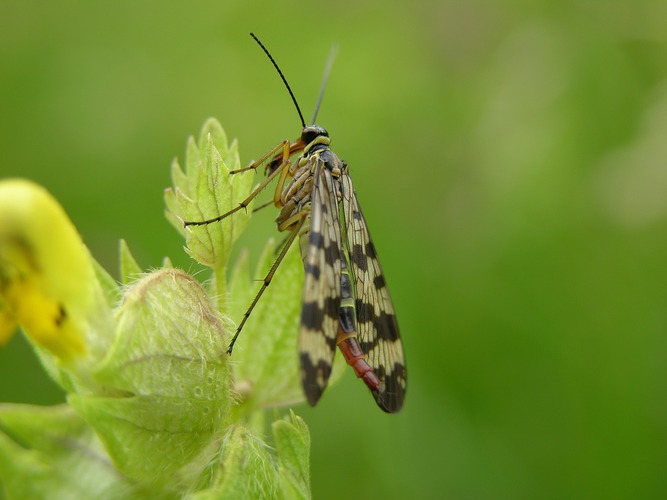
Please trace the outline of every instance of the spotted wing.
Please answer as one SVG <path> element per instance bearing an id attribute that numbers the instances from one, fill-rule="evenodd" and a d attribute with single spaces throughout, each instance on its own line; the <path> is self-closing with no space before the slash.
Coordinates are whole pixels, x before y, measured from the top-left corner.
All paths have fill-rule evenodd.
<path id="1" fill-rule="evenodd" d="M 396 318 L 393 306 L 379 261 L 349 175 L 345 172 L 340 179 L 347 248 L 350 258 L 355 287 L 358 336 L 361 349 L 380 382 L 380 388 L 373 393 L 378 405 L 387 412 L 398 412 L 403 404 L 407 381 L 405 361 Z"/>
<path id="2" fill-rule="evenodd" d="M 302 385 L 308 401 L 312 405 L 316 404 L 327 385 L 331 370 L 336 347 L 336 339 L 339 320 L 341 268 L 340 255 L 341 234 L 336 189 L 337 184 L 321 159 L 315 157 L 311 161 L 316 162 L 314 170 L 314 179 L 312 185 L 310 223 L 307 247 L 302 249 L 305 271 L 299 345 Z"/>

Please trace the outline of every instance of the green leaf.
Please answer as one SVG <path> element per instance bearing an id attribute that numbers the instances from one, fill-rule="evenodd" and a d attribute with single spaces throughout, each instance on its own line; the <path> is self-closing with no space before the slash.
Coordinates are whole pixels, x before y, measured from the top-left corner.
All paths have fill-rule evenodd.
<path id="1" fill-rule="evenodd" d="M 299 498 L 310 498 L 310 470 L 309 466 L 310 450 L 310 434 L 304 421 L 291 410 L 289 416 L 272 424 L 273 435 L 281 466 L 281 478 L 283 482 L 283 490 L 289 493 L 288 497 Z"/>
<path id="2" fill-rule="evenodd" d="M 216 399 L 227 398 L 227 388 L 214 379 L 226 379 L 228 370 L 225 353 L 227 341 L 221 318 L 211 305 L 210 300 L 201 286 L 194 278 L 177 269 L 162 269 L 149 274 L 139 280 L 127 291 L 123 304 L 117 314 L 117 338 L 105 362 L 97 372 L 97 379 L 125 391 L 143 394 L 167 394 L 171 396 L 205 397 Z M 165 377 L 170 377 L 169 383 L 165 385 Z"/>
<path id="3" fill-rule="evenodd" d="M 126 241 L 121 238 L 120 245 L 120 266 L 121 282 L 124 284 L 128 284 L 134 281 L 136 281 L 143 272 L 142 269 L 133 256 Z"/>
<path id="4" fill-rule="evenodd" d="M 233 352 L 235 381 L 242 387 L 252 388 L 243 402 L 245 411 L 249 411 L 303 401 L 303 395 L 299 380 L 297 340 L 303 275 L 303 267 L 295 244 L 285 257 L 269 286 L 254 309 L 241 334 Z M 256 294 L 264 277 L 276 259 L 274 244 L 269 241 L 250 280 L 247 271 L 246 260 L 239 261 L 242 267 L 235 270 L 230 288 L 232 297 L 230 305 L 231 314 L 240 320 Z"/>
<path id="5" fill-rule="evenodd" d="M 200 284 L 193 278 L 179 270 L 165 269 L 146 275 L 129 288 L 117 316 L 117 336 L 107 358 L 95 375 L 96 381 L 105 387 L 104 395 L 70 395 L 69 401 L 95 429 L 119 469 L 134 479 L 167 477 L 191 462 L 210 444 L 227 422 L 231 403 L 229 392 L 229 372 L 225 356 L 226 343 L 222 322 Z"/>
<path id="6" fill-rule="evenodd" d="M 136 482 L 130 481 L 113 469 L 109 459 L 92 431 L 72 408 L 66 405 L 43 408 L 26 405 L 5 405 L 0 405 L 0 481 L 8 498 L 120 498 L 132 496 L 133 498 L 150 497 L 164 498 L 163 492 L 147 485 L 139 486 Z"/>
<path id="7" fill-rule="evenodd" d="M 117 305 L 121 297 L 121 290 L 116 281 L 91 255 L 91 260 L 95 273 L 97 279 L 99 283 L 106 302 L 107 307 L 111 310 Z"/>
<path id="8" fill-rule="evenodd" d="M 220 431 L 225 416 L 215 402 L 201 400 L 143 396 L 127 398 L 101 398 L 70 395 L 67 400 L 95 430 L 116 467 L 122 472 L 133 479 L 153 481 L 159 480 L 164 483 L 176 486 L 178 482 L 189 482 L 205 468 L 211 446 L 215 444 L 215 437 Z"/>
<path id="9" fill-rule="evenodd" d="M 311 499 L 309 471 L 310 438 L 306 423 L 293 413 L 274 423 L 272 427 L 278 456 L 246 425 L 235 425 L 226 437 L 214 464 L 217 472 L 216 480 L 211 487 L 198 492 L 190 497 L 198 500 L 218 498 L 268 498 Z"/>
<path id="10" fill-rule="evenodd" d="M 258 498 L 284 498 L 280 493 L 281 485 L 280 472 L 275 465 L 275 458 L 267 445 L 244 425 L 235 425 L 225 439 L 219 456 L 220 464 L 216 481 L 210 489 L 201 491 L 191 497 L 196 500 L 226 498 L 234 499 L 239 498 L 253 499 Z"/>
<path id="11" fill-rule="evenodd" d="M 172 165 L 172 180 L 174 187 L 165 190 L 166 215 L 168 219 L 180 233 L 186 237 L 186 251 L 197 261 L 216 270 L 224 269 L 228 261 L 232 245 L 246 225 L 250 215 L 251 207 L 237 212 L 224 220 L 206 225 L 183 228 L 183 221 L 198 221 L 207 220 L 223 214 L 236 207 L 250 193 L 254 176 L 253 171 L 230 175 L 229 171 L 240 168 L 237 143 L 228 144 L 225 132 L 216 120 L 210 118 L 203 126 L 198 145 L 190 138 L 188 142 L 184 172 L 175 159 Z"/>

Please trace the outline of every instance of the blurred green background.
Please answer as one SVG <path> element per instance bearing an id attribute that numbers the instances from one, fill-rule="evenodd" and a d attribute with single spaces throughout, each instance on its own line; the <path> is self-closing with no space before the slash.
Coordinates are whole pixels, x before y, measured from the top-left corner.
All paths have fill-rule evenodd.
<path id="1" fill-rule="evenodd" d="M 504 0 L 278 2 L 0 1 L 0 176 L 24 176 L 43 184 L 60 200 L 98 260 L 117 277 L 118 239 L 125 238 L 143 267 L 158 267 L 164 254 L 186 270 L 195 267 L 182 250 L 182 241 L 162 216 L 162 189 L 170 184 L 170 161 L 183 157 L 187 135 L 197 134 L 207 116 L 217 116 L 230 136 L 239 138 L 244 164 L 282 140 L 299 136 L 299 121 L 279 78 L 247 32 L 257 33 L 281 65 L 309 120 L 328 53 L 335 43 L 340 49 L 317 121 L 331 133 L 333 149 L 347 161 L 383 263 L 398 314 L 408 359 L 409 385 L 405 409 L 398 416 L 384 416 L 352 373 L 328 391 L 316 409 L 298 407 L 312 433 L 312 483 L 315 497 L 498 499 L 503 498 L 663 498 L 667 489 L 667 79 L 667 4 L 662 0 L 630 2 L 608 0 L 534 1 Z M 64 397 L 46 377 L 19 335 L 0 351 L 0 401 L 51 404 Z M 254 220 L 246 242 L 256 257 L 266 239 L 277 234 L 268 209 Z"/>

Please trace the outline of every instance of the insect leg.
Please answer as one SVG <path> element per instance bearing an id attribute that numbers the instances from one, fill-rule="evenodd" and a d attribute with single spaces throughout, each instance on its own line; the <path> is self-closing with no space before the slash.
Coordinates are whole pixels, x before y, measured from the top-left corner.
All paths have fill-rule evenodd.
<path id="1" fill-rule="evenodd" d="M 264 203 L 258 206 L 257 206 L 253 209 L 253 213 L 257 212 L 264 208 L 273 204 L 273 200 L 271 200 L 269 201 Z"/>
<path id="2" fill-rule="evenodd" d="M 205 225 L 222 220 L 236 212 L 248 206 L 253 199 L 257 197 L 262 190 L 280 173 L 281 175 L 277 190 L 282 190 L 290 166 L 289 157 L 289 141 L 283 141 L 257 161 L 253 163 L 248 167 L 236 170 L 230 172 L 230 175 L 236 173 L 258 168 L 263 162 L 281 148 L 283 148 L 283 161 L 279 167 L 274 171 L 245 199 L 237 206 L 224 214 L 202 221 L 188 221 L 184 222 L 184 226 L 194 226 Z M 280 198 L 279 191 L 274 197 L 274 203 L 276 198 Z"/>
<path id="3" fill-rule="evenodd" d="M 242 329 L 254 308 L 260 299 L 262 295 L 271 282 L 275 273 L 297 235 L 298 235 L 308 216 L 308 212 L 304 212 L 297 214 L 299 219 L 296 225 L 291 231 L 282 250 L 266 276 L 260 289 L 253 301 L 244 315 L 227 349 L 227 353 L 231 355 L 235 343 Z"/>
<path id="4" fill-rule="evenodd" d="M 289 150 L 290 142 L 287 140 L 283 140 L 259 159 L 252 163 L 247 167 L 242 168 L 230 171 L 230 175 L 231 175 L 257 169 L 260 166 L 266 162 L 268 158 L 277 153 L 281 149 L 283 149 L 283 162 L 285 159 L 285 155 Z"/>

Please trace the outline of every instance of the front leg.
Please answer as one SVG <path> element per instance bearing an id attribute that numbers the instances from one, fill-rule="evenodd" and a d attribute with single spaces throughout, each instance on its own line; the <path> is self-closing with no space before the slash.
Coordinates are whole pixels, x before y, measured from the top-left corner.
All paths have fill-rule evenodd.
<path id="1" fill-rule="evenodd" d="M 272 180 L 280 174 L 280 179 L 274 197 L 274 204 L 277 196 L 279 202 L 281 190 L 282 191 L 286 177 L 291 165 L 289 158 L 290 142 L 284 139 L 261 158 L 247 167 L 231 171 L 230 175 L 256 169 L 279 150 L 282 149 L 282 162 L 253 192 L 236 207 L 223 214 L 213 218 L 202 221 L 185 221 L 183 226 L 194 226 L 205 225 L 222 220 L 226 218 L 239 210 L 246 208 Z"/>

